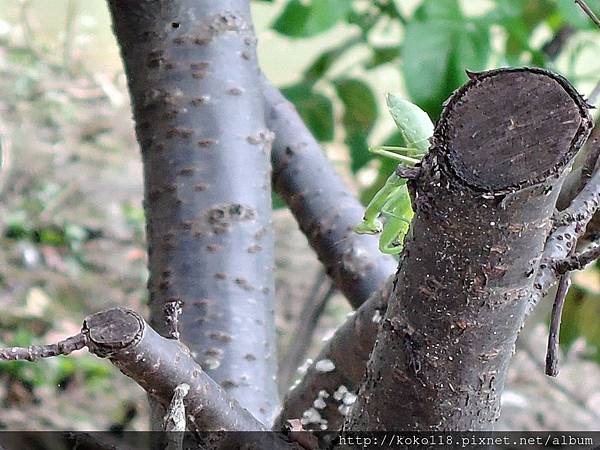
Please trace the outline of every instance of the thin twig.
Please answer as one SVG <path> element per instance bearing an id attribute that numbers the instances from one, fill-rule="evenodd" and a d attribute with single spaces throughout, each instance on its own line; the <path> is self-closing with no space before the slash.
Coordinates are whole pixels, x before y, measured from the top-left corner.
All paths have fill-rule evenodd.
<path id="1" fill-rule="evenodd" d="M 559 336 L 562 313 L 567 293 L 571 284 L 571 273 L 564 273 L 560 278 L 552 311 L 548 338 L 548 342 L 545 365 L 545 373 L 550 376 L 555 377 L 558 375 L 559 370 L 558 366 L 559 358 Z"/>
<path id="2" fill-rule="evenodd" d="M 61 355 L 67 355 L 77 350 L 84 348 L 87 344 L 87 340 L 84 334 L 80 333 L 74 336 L 69 337 L 55 344 L 41 345 L 34 345 L 27 347 L 22 347 L 0 348 L 0 360 L 19 360 L 36 361 L 41 358 L 46 358 Z"/>
<path id="3" fill-rule="evenodd" d="M 296 373 L 297 368 L 304 360 L 310 347 L 315 330 L 329 300 L 332 296 L 336 289 L 332 282 L 328 279 L 323 269 L 322 275 L 317 280 L 304 304 L 304 307 L 299 317 L 297 326 L 292 334 L 294 340 L 289 350 L 285 359 L 282 376 L 280 382 L 280 390 L 282 391 L 290 386 Z"/>
<path id="4" fill-rule="evenodd" d="M 582 189 L 585 183 L 591 178 L 600 158 L 600 127 L 597 123 L 591 134 L 587 144 L 588 152 L 582 167 L 580 184 L 580 189 Z"/>
<path id="5" fill-rule="evenodd" d="M 564 47 L 570 37 L 574 35 L 576 31 L 574 28 L 568 25 L 564 25 L 554 35 L 551 39 L 544 44 L 542 48 L 542 52 L 546 55 L 547 58 L 554 60 L 560 53 Z"/>
<path id="6" fill-rule="evenodd" d="M 587 225 L 598 209 L 600 201 L 600 170 L 596 170 L 580 192 L 566 209 L 561 212 L 555 220 L 556 229 L 551 233 L 546 242 L 540 265 L 533 285 L 534 289 L 526 313 L 530 314 L 551 286 L 556 282 L 559 275 L 556 270 L 556 262 L 565 259 L 578 240 L 584 233 Z"/>
<path id="7" fill-rule="evenodd" d="M 590 93 L 587 100 L 590 104 L 595 105 L 597 100 L 600 95 L 600 81 L 597 82 L 597 83 Z"/>
<path id="8" fill-rule="evenodd" d="M 588 17 L 600 28 L 600 20 L 591 9 L 584 0 L 575 0 L 575 3 L 578 4 Z"/>
<path id="9" fill-rule="evenodd" d="M 565 259 L 555 263 L 555 271 L 559 274 L 564 274 L 574 270 L 580 270 L 600 257 L 600 245 L 597 245 L 578 254 L 572 255 Z"/>

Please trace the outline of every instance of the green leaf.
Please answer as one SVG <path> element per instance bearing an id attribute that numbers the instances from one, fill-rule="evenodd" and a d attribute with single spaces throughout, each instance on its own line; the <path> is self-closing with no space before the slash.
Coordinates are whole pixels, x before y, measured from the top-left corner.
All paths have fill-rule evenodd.
<path id="1" fill-rule="evenodd" d="M 400 55 L 400 46 L 383 46 L 381 47 L 373 47 L 371 59 L 366 63 L 365 68 L 369 70 L 384 64 L 392 62 L 397 59 Z"/>
<path id="2" fill-rule="evenodd" d="M 330 99 L 323 95 L 314 91 L 311 84 L 302 83 L 293 85 L 280 89 L 284 96 L 295 105 L 304 122 L 318 140 L 323 141 L 331 141 L 334 136 L 334 120 L 333 105 Z"/>
<path id="3" fill-rule="evenodd" d="M 373 158 L 373 154 L 368 151 L 368 146 L 367 137 L 364 133 L 348 131 L 344 142 L 347 144 L 350 151 L 351 159 L 351 165 L 350 167 L 353 173 L 355 173 L 368 163 Z"/>
<path id="4" fill-rule="evenodd" d="M 407 25 L 402 54 L 403 65 L 402 67 L 407 89 L 413 101 L 433 117 L 438 117 L 443 101 L 467 79 L 465 70 L 477 71 L 485 69 L 491 51 L 489 31 L 485 24 L 475 19 L 465 18 L 455 0 L 426 1 L 419 9 L 415 15 L 418 19 L 411 22 Z"/>
<path id="5" fill-rule="evenodd" d="M 495 8 L 485 15 L 481 20 L 487 22 L 487 26 L 497 25 L 503 28 L 506 34 L 506 40 L 504 44 L 505 63 L 509 65 L 516 65 L 531 64 L 542 67 L 546 66 L 545 55 L 531 45 L 533 32 L 544 23 L 555 32 L 563 23 L 563 20 L 557 12 L 556 6 L 556 0 L 532 0 L 525 2 L 521 0 L 496 0 Z"/>
<path id="6" fill-rule="evenodd" d="M 38 241 L 43 244 L 53 246 L 62 246 L 66 244 L 64 230 L 56 226 L 51 225 L 46 227 L 41 228 L 35 231 L 35 234 Z"/>
<path id="7" fill-rule="evenodd" d="M 321 53 L 309 66 L 304 72 L 303 81 L 307 83 L 314 83 L 325 75 L 342 55 L 355 46 L 363 41 L 362 36 L 356 36 L 348 39 L 336 46 Z"/>
<path id="8" fill-rule="evenodd" d="M 335 81 L 334 84 L 338 95 L 344 106 L 344 114 L 342 120 L 346 133 L 345 143 L 349 146 L 351 154 L 351 168 L 354 173 L 367 163 L 371 158 L 368 148 L 367 138 L 373 127 L 377 118 L 378 112 L 377 103 L 374 94 L 368 85 L 364 82 L 357 79 L 343 78 Z"/>
<path id="9" fill-rule="evenodd" d="M 298 0 L 290 0 L 279 17 L 273 23 L 272 28 L 282 34 L 292 37 L 306 37 L 313 36 L 328 30 L 335 25 L 351 11 L 352 0 L 313 0 L 309 2 Z"/>
<path id="10" fill-rule="evenodd" d="M 407 27 L 402 54 L 403 58 L 402 69 L 408 93 L 413 101 L 424 109 L 432 116 L 437 117 L 440 111 L 440 106 L 452 88 L 448 82 L 448 77 L 452 48 L 452 33 L 443 32 L 436 23 L 411 22 Z"/>
<path id="11" fill-rule="evenodd" d="M 414 13 L 414 18 L 419 21 L 432 21 L 446 20 L 454 22 L 459 22 L 463 20 L 463 16 L 458 3 L 458 0 L 425 0 Z"/>
<path id="12" fill-rule="evenodd" d="M 347 49 L 347 46 L 341 46 L 326 51 L 319 55 L 315 61 L 304 71 L 304 81 L 308 83 L 313 83 L 322 78 L 338 59 Z"/>
<path id="13" fill-rule="evenodd" d="M 486 68 L 491 48 L 489 30 L 481 26 L 476 22 L 467 22 L 464 26 L 465 30 L 455 34 L 455 47 L 451 53 L 451 67 L 454 72 L 449 82 L 454 86 L 452 90 L 464 83 L 467 79 L 465 70 L 476 71 L 482 70 Z"/>

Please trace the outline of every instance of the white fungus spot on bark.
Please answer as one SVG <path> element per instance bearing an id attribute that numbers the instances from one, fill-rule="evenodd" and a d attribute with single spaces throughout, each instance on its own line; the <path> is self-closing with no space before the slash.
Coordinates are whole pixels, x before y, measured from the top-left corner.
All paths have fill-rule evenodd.
<path id="1" fill-rule="evenodd" d="M 320 390 L 318 394 L 318 397 L 321 398 L 329 398 L 330 396 L 330 394 L 325 390 Z"/>
<path id="2" fill-rule="evenodd" d="M 304 364 L 296 369 L 301 373 L 305 373 L 310 366 L 311 364 L 312 366 L 313 360 L 310 358 L 308 358 L 304 363 Z"/>
<path id="3" fill-rule="evenodd" d="M 339 412 L 343 415 L 346 416 L 349 412 L 351 408 L 351 406 L 343 404 L 340 404 L 338 407 Z"/>
<path id="4" fill-rule="evenodd" d="M 350 405 L 354 404 L 357 399 L 357 395 L 351 392 L 346 392 L 343 398 L 343 404 L 350 406 Z"/>
<path id="5" fill-rule="evenodd" d="M 304 425 L 311 423 L 320 423 L 322 419 L 320 414 L 315 408 L 311 407 L 303 412 L 303 416 L 300 422 Z"/>
<path id="6" fill-rule="evenodd" d="M 377 323 L 378 323 L 381 321 L 382 317 L 380 310 L 376 309 L 374 314 L 372 318 L 372 322 Z"/>
<path id="7" fill-rule="evenodd" d="M 325 401 L 321 398 L 320 397 L 316 399 L 315 399 L 313 403 L 313 406 L 317 409 L 323 409 L 327 406 L 326 405 Z"/>
<path id="8" fill-rule="evenodd" d="M 334 370 L 335 370 L 335 364 L 329 359 L 323 359 L 319 361 L 318 361 L 315 366 L 316 370 L 320 372 L 330 372 Z"/>
<path id="9" fill-rule="evenodd" d="M 347 387 L 344 385 L 340 385 L 338 389 L 334 392 L 333 397 L 335 400 L 340 401 L 342 400 L 344 396 L 348 391 Z"/>

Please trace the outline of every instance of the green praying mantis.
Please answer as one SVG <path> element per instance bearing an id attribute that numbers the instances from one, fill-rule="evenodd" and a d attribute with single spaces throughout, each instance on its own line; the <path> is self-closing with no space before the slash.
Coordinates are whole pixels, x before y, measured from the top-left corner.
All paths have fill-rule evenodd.
<path id="1" fill-rule="evenodd" d="M 414 214 L 411 206 L 411 202 L 405 179 L 393 172 L 382 187 L 367 205 L 362 222 L 355 227 L 355 232 L 362 234 L 374 234 L 381 233 L 379 240 L 379 248 L 382 253 L 391 254 L 398 254 L 402 251 L 404 238 L 407 233 Z M 433 134 L 434 126 L 428 115 L 417 106 L 393 94 L 387 94 L 386 101 L 390 112 L 406 144 L 406 147 L 376 146 L 368 149 L 373 153 L 392 158 L 408 166 L 414 166 L 428 153 L 429 145 L 429 139 Z M 380 215 L 386 215 L 386 220 L 384 226 L 379 219 Z"/>

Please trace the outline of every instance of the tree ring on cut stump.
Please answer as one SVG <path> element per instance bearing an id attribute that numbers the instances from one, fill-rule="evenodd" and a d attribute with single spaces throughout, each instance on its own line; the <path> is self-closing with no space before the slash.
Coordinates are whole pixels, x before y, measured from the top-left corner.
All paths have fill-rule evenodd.
<path id="1" fill-rule="evenodd" d="M 497 193 L 502 193 L 541 183 L 550 176 L 559 174 L 570 162 L 585 140 L 591 127 L 591 120 L 586 102 L 563 77 L 542 69 L 521 68 L 517 69 L 500 69 L 472 75 L 471 80 L 453 94 L 446 103 L 435 132 L 435 149 L 442 154 L 449 169 L 466 184 L 474 189 Z"/>
<path id="2" fill-rule="evenodd" d="M 144 326 L 143 319 L 134 311 L 122 308 L 116 308 L 100 312 L 87 317 L 84 322 L 83 330 L 88 337 L 88 346 L 92 352 L 99 356 L 110 356 L 110 353 L 117 351 L 139 342 L 143 334 Z"/>

